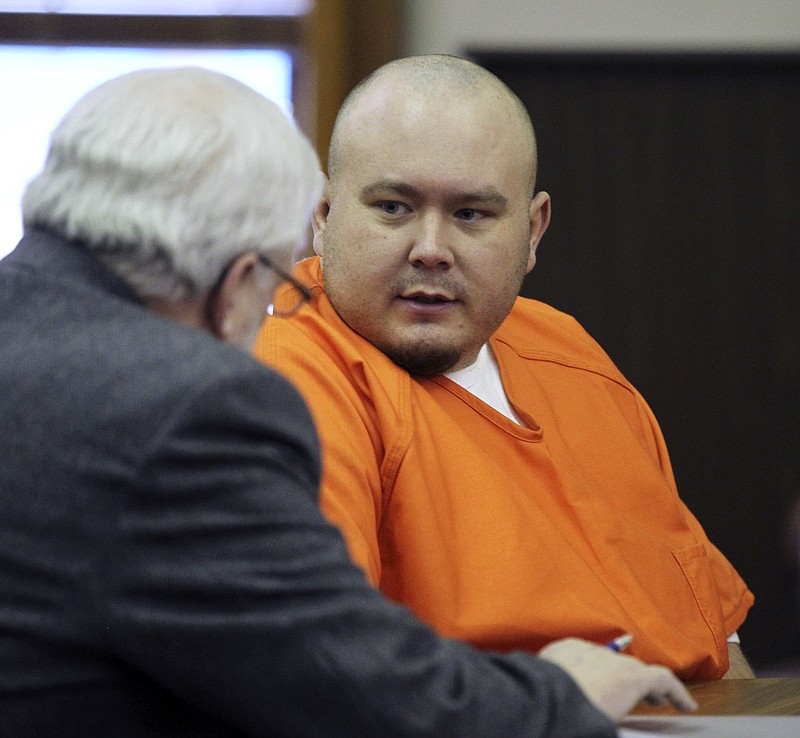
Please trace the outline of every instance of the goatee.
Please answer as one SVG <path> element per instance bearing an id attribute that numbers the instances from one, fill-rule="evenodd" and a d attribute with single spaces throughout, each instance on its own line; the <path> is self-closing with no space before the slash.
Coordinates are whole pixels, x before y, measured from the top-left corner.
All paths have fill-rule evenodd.
<path id="1" fill-rule="evenodd" d="M 443 374 L 450 370 L 460 359 L 460 352 L 454 347 L 433 347 L 415 346 L 413 347 L 379 347 L 393 362 L 413 375 L 428 377 Z"/>

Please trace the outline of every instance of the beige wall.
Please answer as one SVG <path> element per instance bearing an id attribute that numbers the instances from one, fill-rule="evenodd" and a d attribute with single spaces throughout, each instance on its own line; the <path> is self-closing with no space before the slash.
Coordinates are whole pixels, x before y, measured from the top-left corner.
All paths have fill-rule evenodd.
<path id="1" fill-rule="evenodd" d="M 490 50 L 530 50 L 599 49 L 800 51 L 800 0 L 547 0 L 406 0 L 403 27 L 403 53 L 408 54 L 433 53 L 459 53 L 471 48 Z"/>

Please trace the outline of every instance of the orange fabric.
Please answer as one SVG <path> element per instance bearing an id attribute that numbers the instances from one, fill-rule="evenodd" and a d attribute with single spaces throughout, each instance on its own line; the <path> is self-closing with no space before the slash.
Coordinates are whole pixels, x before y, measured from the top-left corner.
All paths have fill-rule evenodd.
<path id="1" fill-rule="evenodd" d="M 647 661 L 667 665 L 685 679 L 719 678 L 728 668 L 726 637 L 742 624 L 754 598 L 732 566 L 708 540 L 702 527 L 678 497 L 663 436 L 648 406 L 601 349 L 573 319 L 541 303 L 520 298 L 508 318 L 490 340 L 510 402 L 531 428 L 518 426 L 445 377 L 414 379 L 341 321 L 323 292 L 317 257 L 300 263 L 295 276 L 313 287 L 314 301 L 292 319 L 268 319 L 259 337 L 255 354 L 287 375 L 304 395 L 316 420 L 323 448 L 322 509 L 343 531 L 354 559 L 387 596 L 404 604 L 446 636 L 462 638 L 483 649 L 537 651 L 550 640 L 575 635 L 602 643 L 626 631 L 635 635 L 629 652 Z"/>

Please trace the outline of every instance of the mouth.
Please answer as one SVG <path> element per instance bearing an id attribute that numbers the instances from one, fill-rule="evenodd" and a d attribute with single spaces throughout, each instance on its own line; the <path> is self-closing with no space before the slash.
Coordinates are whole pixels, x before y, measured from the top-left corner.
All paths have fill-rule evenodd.
<path id="1" fill-rule="evenodd" d="M 437 296 L 433 296 L 417 295 L 419 296 L 407 297 L 402 299 L 410 300 L 413 302 L 425 305 L 444 304 L 451 301 Z"/>
<path id="2" fill-rule="evenodd" d="M 409 301 L 423 305 L 433 305 L 450 303 L 456 301 L 446 294 L 436 293 L 431 293 L 419 291 L 402 294 L 398 297 L 406 301 Z"/>
<path id="3" fill-rule="evenodd" d="M 448 314 L 459 301 L 445 293 L 418 290 L 411 292 L 402 293 L 397 297 L 410 313 L 417 318 L 430 319 Z"/>

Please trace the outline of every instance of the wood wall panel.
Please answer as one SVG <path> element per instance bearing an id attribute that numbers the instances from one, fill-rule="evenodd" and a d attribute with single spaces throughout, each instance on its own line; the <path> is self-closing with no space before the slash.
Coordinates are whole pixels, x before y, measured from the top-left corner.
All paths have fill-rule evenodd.
<path id="1" fill-rule="evenodd" d="M 524 283 L 523 294 L 542 299 L 576 316 L 600 342 L 653 407 L 665 433 L 682 496 L 751 586 L 758 601 L 742 631 L 746 652 L 758 666 L 800 652 L 799 576 L 783 545 L 789 508 L 800 495 L 800 199 L 800 56 L 475 54 L 475 58 L 500 76 L 520 95 L 532 114 L 540 145 L 540 186 L 553 196 L 553 222 L 539 249 L 537 265 Z"/>
<path id="2" fill-rule="evenodd" d="M 304 31 L 305 45 L 312 59 L 316 127 L 314 137 L 317 150 L 325 165 L 330 135 L 336 114 L 344 98 L 357 82 L 384 63 L 396 57 L 399 52 L 401 0 L 317 0 L 314 8 L 306 20 Z"/>

